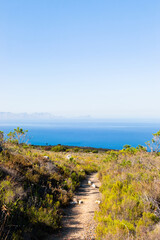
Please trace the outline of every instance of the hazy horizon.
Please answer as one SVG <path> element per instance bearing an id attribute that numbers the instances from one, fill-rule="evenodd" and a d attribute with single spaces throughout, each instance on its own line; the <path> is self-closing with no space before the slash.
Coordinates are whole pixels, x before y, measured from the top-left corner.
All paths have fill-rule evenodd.
<path id="1" fill-rule="evenodd" d="M 18 123 L 16 124 L 21 123 L 21 124 L 26 123 L 39 123 L 43 124 L 47 123 L 61 122 L 67 123 L 68 122 L 95 122 L 99 123 L 103 122 L 120 123 L 120 122 L 127 123 L 131 122 L 132 123 L 160 123 L 160 118 L 113 118 L 106 118 L 89 116 L 62 116 L 54 115 L 50 113 L 37 113 L 39 112 L 31 113 L 22 112 L 24 113 L 3 112 L 0 112 L 0 123 L 5 123 L 3 122 L 9 123 L 9 124 L 13 122 L 13 124 Z"/>

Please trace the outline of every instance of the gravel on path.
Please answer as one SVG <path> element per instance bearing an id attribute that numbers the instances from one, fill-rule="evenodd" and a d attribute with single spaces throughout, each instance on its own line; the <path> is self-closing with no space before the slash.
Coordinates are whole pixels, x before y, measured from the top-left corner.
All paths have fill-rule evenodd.
<path id="1" fill-rule="evenodd" d="M 64 215 L 62 223 L 63 223 L 62 229 L 57 233 L 50 236 L 47 240 L 94 240 L 95 238 L 95 233 L 96 223 L 94 220 L 94 213 L 97 209 L 98 211 L 99 206 L 96 202 L 96 200 L 100 200 L 100 193 L 99 191 L 100 183 L 97 177 L 97 173 L 95 173 L 91 175 L 81 184 L 81 186 L 75 196 L 78 200 L 82 200 L 84 202 L 81 204 L 73 204 L 66 208 L 64 212 Z M 90 181 L 96 185 L 97 187 L 95 188 L 87 183 Z"/>

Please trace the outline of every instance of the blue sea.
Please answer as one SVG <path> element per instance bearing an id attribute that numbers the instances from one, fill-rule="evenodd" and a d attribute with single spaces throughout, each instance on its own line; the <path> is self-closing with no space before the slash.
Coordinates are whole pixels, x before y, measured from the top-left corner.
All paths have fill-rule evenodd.
<path id="1" fill-rule="evenodd" d="M 145 146 L 145 142 L 151 140 L 152 134 L 160 130 L 160 123 L 155 122 L 151 123 L 135 122 L 106 122 L 100 121 L 96 122 L 90 121 L 84 122 L 70 121 L 65 122 L 59 121 L 61 122 L 33 123 L 0 123 L 0 130 L 6 134 L 8 133 L 18 126 L 23 128 L 24 130 L 28 130 L 28 136 L 30 144 L 39 145 L 55 145 L 59 144 L 73 146 L 78 146 L 115 149 L 122 149 L 125 144 L 129 144 L 134 147 L 140 144 Z"/>

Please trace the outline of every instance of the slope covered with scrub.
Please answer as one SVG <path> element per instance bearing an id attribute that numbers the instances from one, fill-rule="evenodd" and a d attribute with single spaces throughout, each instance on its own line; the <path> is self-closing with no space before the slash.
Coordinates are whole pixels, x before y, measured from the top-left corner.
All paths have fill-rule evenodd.
<path id="1" fill-rule="evenodd" d="M 63 214 L 62 207 L 66 207 L 72 199 L 74 192 L 79 185 L 81 180 L 85 178 L 86 174 L 97 171 L 100 156 L 94 153 L 86 153 L 82 151 L 77 153 L 78 150 L 70 152 L 55 152 L 55 148 L 51 149 L 48 147 L 37 147 L 24 144 L 20 144 L 16 141 L 6 140 L 8 141 L 3 142 L 3 150 L 0 154 L 0 234 L 0 239 L 42 239 L 47 235 L 58 229 L 61 225 L 61 218 Z"/>
<path id="2" fill-rule="evenodd" d="M 102 193 L 102 201 L 99 212 L 97 212 L 95 217 L 98 222 L 98 226 L 96 231 L 97 235 L 97 239 L 101 240 L 105 239 L 116 240 L 126 240 L 124 239 L 133 240 L 156 240 L 160 239 L 160 227 L 159 223 L 160 219 L 160 158 L 159 153 L 149 153 L 143 148 L 136 149 L 128 147 L 119 152 L 111 151 L 102 162 L 99 171 L 99 177 L 102 183 L 100 190 Z"/>
<path id="3" fill-rule="evenodd" d="M 43 147 L 39 146 L 31 146 L 20 142 L 25 133 L 22 129 L 17 128 L 14 132 L 9 134 L 7 139 L 4 142 L 4 137 L 2 132 L 0 132 L 0 223 L 0 239 L 5 240 L 22 240 L 20 239 L 32 240 L 45 239 L 48 235 L 61 228 L 61 219 L 63 216 L 63 210 L 72 200 L 75 191 L 87 174 L 98 172 L 99 178 L 101 182 L 100 190 L 102 194 L 102 199 L 98 210 L 95 214 L 95 219 L 97 222 L 96 235 L 96 239 L 101 240 L 105 239 L 116 240 L 160 240 L 160 156 L 159 151 L 160 141 L 160 132 L 153 134 L 153 139 L 148 144 L 152 152 L 147 152 L 145 148 L 141 146 L 136 148 L 126 145 L 122 151 L 99 151 L 94 149 L 73 147 L 71 148 L 59 145 L 54 147 L 48 146 Z"/>

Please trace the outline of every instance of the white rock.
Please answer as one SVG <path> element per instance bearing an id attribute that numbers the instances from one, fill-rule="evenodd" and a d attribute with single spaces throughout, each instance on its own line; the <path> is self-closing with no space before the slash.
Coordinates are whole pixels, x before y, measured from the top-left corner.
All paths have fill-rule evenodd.
<path id="1" fill-rule="evenodd" d="M 100 204 L 102 202 L 100 200 L 96 200 L 95 203 Z"/>
<path id="2" fill-rule="evenodd" d="M 89 185 L 91 185 L 91 181 L 89 179 L 88 184 Z"/>
<path id="3" fill-rule="evenodd" d="M 44 156 L 45 159 L 49 160 L 49 156 Z"/>
<path id="4" fill-rule="evenodd" d="M 96 188 L 96 185 L 94 184 L 90 185 L 94 188 Z"/>
<path id="5" fill-rule="evenodd" d="M 78 203 L 81 204 L 84 202 L 81 200 L 79 200 Z"/>
<path id="6" fill-rule="evenodd" d="M 69 159 L 73 157 L 71 155 L 67 155 L 66 158 L 66 159 L 70 160 Z"/>

